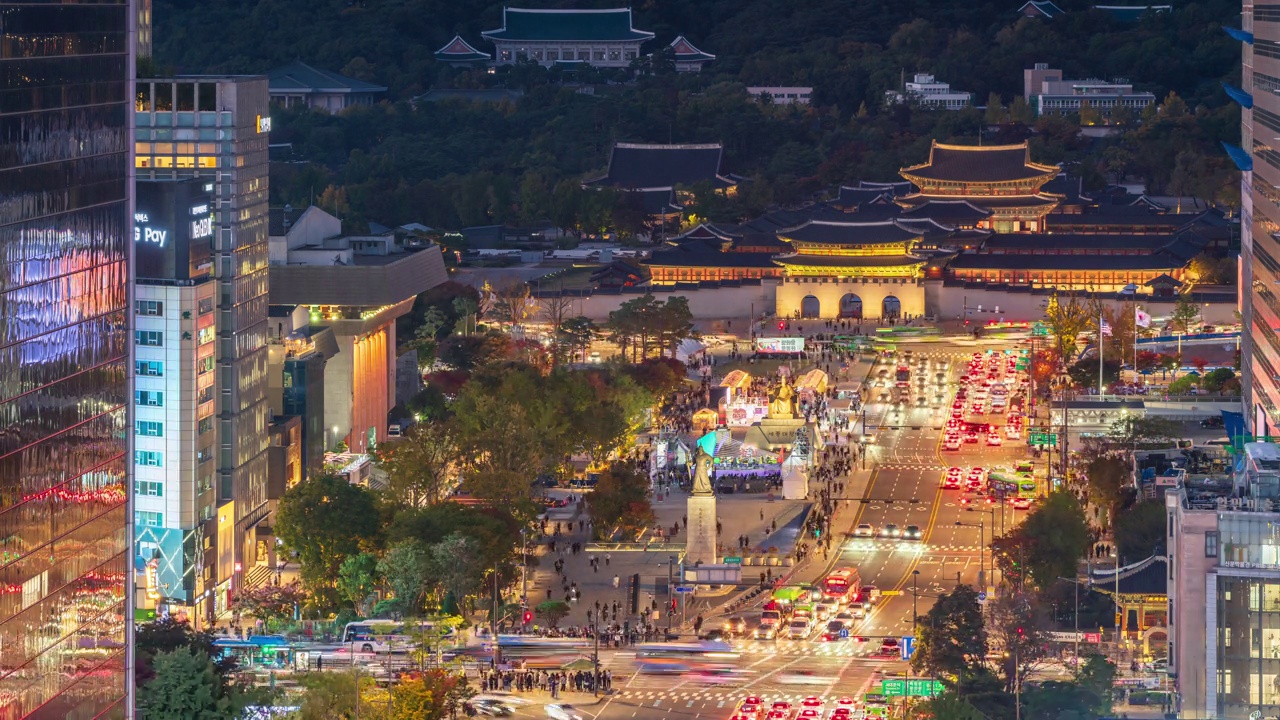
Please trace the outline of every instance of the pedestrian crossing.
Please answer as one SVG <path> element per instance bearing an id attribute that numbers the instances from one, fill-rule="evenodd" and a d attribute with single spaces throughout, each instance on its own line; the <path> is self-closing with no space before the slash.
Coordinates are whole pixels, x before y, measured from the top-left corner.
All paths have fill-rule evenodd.
<path id="1" fill-rule="evenodd" d="M 665 702 L 675 705 L 714 702 L 718 703 L 717 707 L 723 707 L 729 704 L 736 704 L 747 697 L 754 696 L 761 697 L 766 703 L 787 702 L 798 704 L 806 699 L 816 697 L 825 703 L 856 695 L 854 691 L 846 688 L 847 692 L 840 694 L 820 694 L 818 690 L 824 690 L 838 678 L 821 678 L 820 686 L 816 685 L 813 692 L 774 693 L 748 688 L 691 688 L 687 691 L 631 689 L 622 690 L 614 693 L 613 697 L 626 702 L 660 705 Z"/>

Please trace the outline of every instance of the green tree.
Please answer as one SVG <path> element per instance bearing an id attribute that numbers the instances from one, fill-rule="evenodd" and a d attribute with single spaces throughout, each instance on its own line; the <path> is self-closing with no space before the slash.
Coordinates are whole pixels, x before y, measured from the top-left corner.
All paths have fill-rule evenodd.
<path id="1" fill-rule="evenodd" d="M 993 553 L 1007 583 L 1020 587 L 1027 581 L 1039 587 L 1049 587 L 1061 577 L 1075 577 L 1077 560 L 1083 557 L 1089 545 L 1090 539 L 1084 513 L 1074 495 L 1065 491 L 1058 491 L 1051 494 L 1027 516 L 1022 524 L 993 542 Z"/>
<path id="2" fill-rule="evenodd" d="M 1102 116 L 1100 111 L 1087 100 L 1082 100 L 1079 115 L 1080 125 L 1085 126 L 1094 126 L 1102 124 Z"/>
<path id="3" fill-rule="evenodd" d="M 1166 529 L 1166 513 L 1163 503 L 1150 501 L 1140 502 L 1116 515 L 1113 534 L 1117 550 L 1120 556 L 1134 560 L 1144 558 L 1163 552 L 1165 547 Z"/>
<path id="4" fill-rule="evenodd" d="M 172 652 L 179 649 L 188 649 L 212 657 L 216 656 L 214 645 L 215 638 L 212 633 L 205 631 L 194 631 L 188 622 L 166 617 L 149 622 L 139 623 L 136 628 L 134 642 L 136 659 L 135 666 L 135 679 L 139 688 L 154 678 L 153 660 L 159 654 Z M 238 666 L 236 659 L 229 656 L 215 661 L 215 669 L 219 675 L 226 676 L 235 671 Z"/>
<path id="5" fill-rule="evenodd" d="M 465 675 L 440 669 L 430 669 L 405 679 L 393 686 L 387 714 L 384 720 L 440 720 L 457 717 L 461 704 L 475 693 L 468 687 Z"/>
<path id="6" fill-rule="evenodd" d="M 568 615 L 570 611 L 570 606 L 565 602 L 561 600 L 548 600 L 538 604 L 535 609 L 536 614 L 543 619 L 551 627 L 557 627 L 559 621 Z"/>
<path id="7" fill-rule="evenodd" d="M 951 692 L 947 692 L 942 695 L 923 702 L 913 716 L 917 718 L 933 718 L 937 720 L 990 720 L 982 713 L 965 699 Z"/>
<path id="8" fill-rule="evenodd" d="M 1084 297 L 1073 293 L 1064 295 L 1055 294 L 1049 298 L 1045 313 L 1045 320 L 1054 339 L 1054 348 L 1058 357 L 1065 363 L 1069 363 L 1076 353 L 1076 338 L 1090 327 L 1095 327 L 1100 315 L 1096 304 Z"/>
<path id="9" fill-rule="evenodd" d="M 1198 323 L 1200 315 L 1200 309 L 1197 303 L 1191 301 L 1187 295 L 1183 294 L 1178 296 L 1170 320 L 1171 328 L 1176 332 L 1184 334 L 1189 333 L 1194 325 Z"/>
<path id="10" fill-rule="evenodd" d="M 1008 110 L 1003 104 L 1002 100 L 999 94 L 993 91 L 989 94 L 984 116 L 984 122 L 989 125 L 997 125 L 1004 122 L 1008 119 Z"/>
<path id="11" fill-rule="evenodd" d="M 580 354 L 586 353 L 599 330 L 593 320 L 584 316 L 568 317 L 560 323 L 556 334 L 558 341 L 571 357 Z"/>
<path id="12" fill-rule="evenodd" d="M 357 686 L 357 676 L 346 668 L 322 672 L 310 672 L 298 674 L 297 679 L 302 690 L 296 713 L 297 720 L 352 720 L 355 716 L 355 709 Z M 363 679 L 366 683 L 370 680 L 367 675 Z M 363 712 L 369 712 L 367 704 Z"/>
<path id="13" fill-rule="evenodd" d="M 1095 653 L 1088 656 L 1084 663 L 1079 666 L 1075 680 L 1080 687 L 1093 693 L 1100 701 L 1096 711 L 1100 715 L 1110 714 L 1115 684 L 1118 675 L 1116 665 L 1104 655 Z"/>
<path id="14" fill-rule="evenodd" d="M 378 466 L 387 472 L 388 484 L 385 494 L 393 505 L 415 507 L 443 501 L 451 489 L 458 450 L 454 432 L 449 423 L 441 421 L 424 421 L 411 426 L 398 442 L 382 444 L 375 449 L 373 455 Z"/>
<path id="15" fill-rule="evenodd" d="M 977 590 L 970 585 L 960 585 L 950 592 L 941 594 L 927 613 L 916 622 L 918 643 L 911 660 L 912 667 L 919 673 L 934 676 L 962 677 L 965 673 L 983 662 L 987 652 L 987 637 Z"/>
<path id="16" fill-rule="evenodd" d="M 615 464 L 602 474 L 589 499 L 594 531 L 599 537 L 604 537 L 618 529 L 625 535 L 653 525 L 655 518 L 648 495 L 648 481 L 642 474 L 631 469 L 629 465 Z"/>
<path id="17" fill-rule="evenodd" d="M 480 592 L 483 588 L 486 574 L 492 569 L 476 540 L 461 533 L 454 532 L 439 542 L 431 546 L 429 564 L 432 574 L 442 589 L 460 602 Z"/>
<path id="18" fill-rule="evenodd" d="M 235 612 L 250 615 L 271 624 L 292 618 L 305 598 L 300 583 L 296 582 L 279 585 L 268 583 L 241 590 L 233 601 L 232 607 Z"/>
<path id="19" fill-rule="evenodd" d="M 342 596 L 352 603 L 357 613 L 364 617 L 368 615 L 371 600 L 380 582 L 381 577 L 378 571 L 378 557 L 369 553 L 362 553 L 345 558 L 339 568 L 337 587 Z"/>
<path id="20" fill-rule="evenodd" d="M 1004 682 L 1006 692 L 1012 692 L 1019 681 L 1025 686 L 1026 678 L 1036 670 L 1046 653 L 1047 644 L 1045 634 L 1050 624 L 1045 608 L 1032 593 L 1018 590 L 999 594 L 990 604 L 990 613 L 987 626 L 991 637 L 993 646 L 1001 650 L 1001 657 L 996 663 L 998 671 Z"/>
<path id="21" fill-rule="evenodd" d="M 188 646 L 156 655 L 152 661 L 154 676 L 151 681 L 137 690 L 138 711 L 150 720 L 238 720 L 247 705 L 256 700 L 261 693 L 250 693 L 235 685 L 227 683 L 219 674 L 209 655 Z"/>
<path id="22" fill-rule="evenodd" d="M 418 541 L 411 540 L 390 547 L 377 564 L 377 572 L 385 579 L 387 586 L 394 596 L 401 611 L 407 616 L 417 616 L 421 611 L 424 597 L 432 578 L 433 566 L 431 552 Z"/>
<path id="23" fill-rule="evenodd" d="M 1131 476 L 1130 466 L 1120 458 L 1112 456 L 1105 456 L 1094 459 L 1086 468 L 1085 473 L 1088 480 L 1089 498 L 1092 503 L 1104 509 L 1110 514 L 1119 504 L 1122 490 L 1128 482 Z"/>
<path id="24" fill-rule="evenodd" d="M 300 573 L 304 583 L 313 594 L 322 593 L 327 597 L 313 599 L 328 603 L 336 601 L 336 579 L 342 563 L 346 558 L 378 545 L 381 521 L 370 492 L 340 476 L 329 474 L 322 474 L 302 481 L 288 490 L 280 501 L 275 526 L 277 537 L 296 554 L 301 565 Z"/>

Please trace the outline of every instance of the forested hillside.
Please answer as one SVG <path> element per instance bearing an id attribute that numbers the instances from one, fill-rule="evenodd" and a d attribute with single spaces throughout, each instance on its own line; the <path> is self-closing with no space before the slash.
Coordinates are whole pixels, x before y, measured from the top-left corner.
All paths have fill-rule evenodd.
<path id="1" fill-rule="evenodd" d="M 1050 21 L 1017 18 L 1017 2 L 960 2 L 945 0 L 649 0 L 635 6 L 635 26 L 657 33 L 654 50 L 681 33 L 718 58 L 698 77 L 657 72 L 622 84 L 621 73 L 600 73 L 595 97 L 576 93 L 539 67 L 489 74 L 440 66 L 431 54 L 456 33 L 484 49 L 479 32 L 501 25 L 501 3 L 471 0 L 237 0 L 207 3 L 156 0 L 156 61 L 162 69 L 184 72 L 262 72 L 295 59 L 389 86 L 388 103 L 335 117 L 295 112 L 279 112 L 271 141 L 293 143 L 295 163 L 272 170 L 273 200 L 303 203 L 313 195 L 347 216 L 389 222 L 416 220 L 443 227 L 542 218 L 590 229 L 611 223 L 627 214 L 612 197 L 584 197 L 572 190 L 583 174 L 603 167 L 613 140 L 724 142 L 728 169 L 755 179 L 733 206 L 707 206 L 704 215 L 736 215 L 795 200 L 832 183 L 857 178 L 891 179 L 901 165 L 921 161 L 931 138 L 975 141 L 984 121 L 1027 120 L 1024 110 L 956 113 L 884 108 L 882 94 L 915 71 L 931 72 L 985 104 L 992 97 L 1007 105 L 1022 93 L 1022 70 L 1038 61 L 1062 68 L 1068 77 L 1124 77 L 1161 98 L 1174 91 L 1182 118 L 1168 127 L 1133 129 L 1118 141 L 1085 144 L 1060 122 L 1042 122 L 1034 141 L 1038 159 L 1050 162 L 1083 159 L 1091 183 L 1126 172 L 1162 190 L 1180 176 L 1195 175 L 1212 188 L 1231 185 L 1217 142 L 1238 139 L 1238 113 L 1221 90 L 1220 81 L 1238 82 L 1240 46 L 1221 30 L 1239 22 L 1239 0 L 1175 1 L 1174 10 L 1125 25 L 1081 1 L 1061 0 L 1068 14 Z M 497 105 L 407 103 L 428 88 L 508 86 L 526 92 L 519 101 Z M 742 90 L 748 84 L 813 85 L 815 106 L 803 110 L 760 106 Z M 557 5 L 616 7 L 618 2 L 577 2 Z"/>

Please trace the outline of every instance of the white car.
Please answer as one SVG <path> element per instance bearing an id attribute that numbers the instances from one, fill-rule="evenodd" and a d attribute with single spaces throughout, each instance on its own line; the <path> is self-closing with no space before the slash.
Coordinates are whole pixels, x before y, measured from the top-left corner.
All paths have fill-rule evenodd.
<path id="1" fill-rule="evenodd" d="M 855 529 L 854 533 L 855 537 L 864 537 L 869 538 L 875 535 L 874 527 L 868 523 L 860 523 Z"/>
<path id="2" fill-rule="evenodd" d="M 808 637 L 812 630 L 812 624 L 810 620 L 806 619 L 793 619 L 787 626 L 787 636 L 792 639 L 804 639 Z"/>

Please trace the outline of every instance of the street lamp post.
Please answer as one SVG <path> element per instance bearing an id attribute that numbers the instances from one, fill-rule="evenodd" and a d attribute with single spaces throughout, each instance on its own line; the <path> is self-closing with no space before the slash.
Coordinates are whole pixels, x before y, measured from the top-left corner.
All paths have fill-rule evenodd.
<path id="1" fill-rule="evenodd" d="M 527 528 L 522 528 L 520 532 L 522 540 L 522 557 L 521 570 L 522 592 L 522 600 L 527 604 L 528 600 L 527 577 Z"/>
<path id="2" fill-rule="evenodd" d="M 600 621 L 600 610 L 601 606 L 599 601 L 595 601 L 594 605 L 595 609 L 595 625 L 593 629 L 594 642 L 593 661 L 594 671 L 592 681 L 593 696 L 598 698 L 599 692 L 600 671 L 599 652 L 599 642 L 601 622 Z"/>

